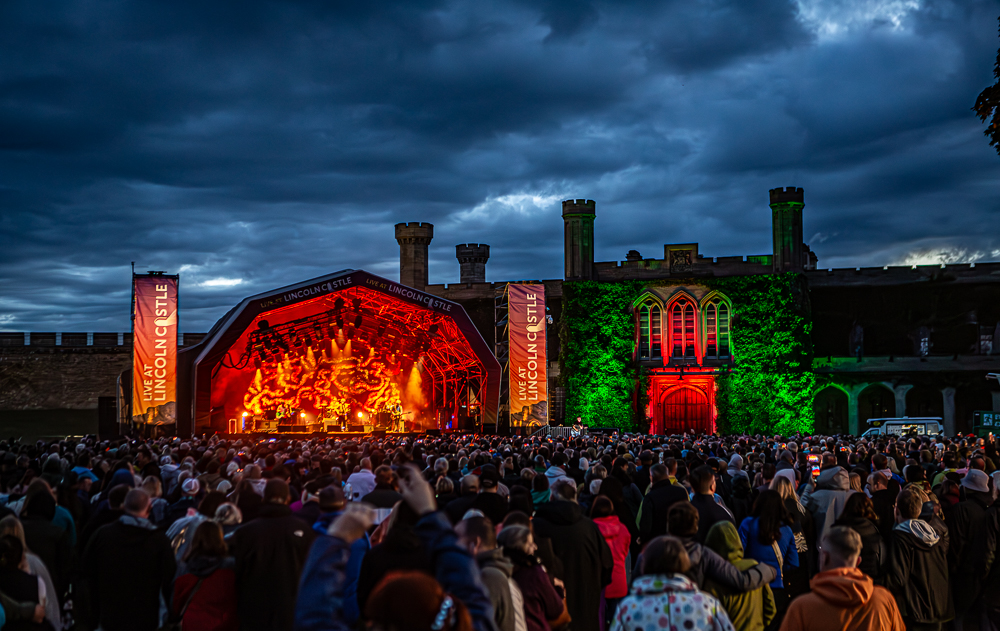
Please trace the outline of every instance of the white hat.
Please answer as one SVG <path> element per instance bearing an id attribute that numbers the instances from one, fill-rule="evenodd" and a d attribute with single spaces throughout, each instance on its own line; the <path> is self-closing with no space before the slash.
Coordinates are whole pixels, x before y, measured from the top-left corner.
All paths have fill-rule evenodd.
<path id="1" fill-rule="evenodd" d="M 974 491 L 983 492 L 989 492 L 988 483 L 988 477 L 985 472 L 975 469 L 969 469 L 966 475 L 961 482 L 961 486 Z"/>
<path id="2" fill-rule="evenodd" d="M 182 490 L 185 494 L 190 495 L 197 495 L 200 490 L 200 485 L 199 481 L 195 478 L 189 478 L 183 482 L 182 486 Z"/>

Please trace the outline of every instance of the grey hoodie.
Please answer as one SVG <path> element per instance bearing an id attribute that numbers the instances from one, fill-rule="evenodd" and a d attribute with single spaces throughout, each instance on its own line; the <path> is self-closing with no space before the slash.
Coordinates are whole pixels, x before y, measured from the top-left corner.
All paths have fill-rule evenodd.
<path id="1" fill-rule="evenodd" d="M 499 631 L 523 631 L 525 627 L 523 612 L 523 596 L 516 584 L 511 578 L 514 568 L 512 563 L 503 553 L 502 549 L 496 548 L 491 550 L 483 551 L 476 554 L 476 561 L 480 569 L 480 574 L 482 581 L 488 592 L 493 606 L 494 618 Z"/>
<path id="2" fill-rule="evenodd" d="M 817 541 L 821 541 L 827 530 L 836 520 L 842 512 L 848 498 L 854 491 L 850 489 L 850 480 L 848 472 L 841 467 L 837 466 L 823 471 L 818 477 L 815 490 L 810 484 L 801 499 L 801 504 L 812 513 L 817 529 Z"/>
<path id="3" fill-rule="evenodd" d="M 936 545 L 941 539 L 934 529 L 925 521 L 918 519 L 910 519 L 897 524 L 893 529 L 909 533 L 920 540 L 929 547 Z"/>

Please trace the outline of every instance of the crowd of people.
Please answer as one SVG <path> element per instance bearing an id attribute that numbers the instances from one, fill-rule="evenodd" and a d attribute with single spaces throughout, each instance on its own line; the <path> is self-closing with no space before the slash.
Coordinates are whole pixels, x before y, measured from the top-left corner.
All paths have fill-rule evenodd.
<path id="1" fill-rule="evenodd" d="M 3 629 L 142 631 L 183 627 L 185 631 L 319 631 L 363 628 L 398 631 L 606 631 L 687 630 L 1000 629 L 1000 563 L 994 563 L 1000 524 L 996 443 L 991 438 L 895 437 L 644 436 L 614 434 L 559 439 L 466 435 L 340 439 L 82 439 L 32 443 L 0 441 L 0 617 Z"/>

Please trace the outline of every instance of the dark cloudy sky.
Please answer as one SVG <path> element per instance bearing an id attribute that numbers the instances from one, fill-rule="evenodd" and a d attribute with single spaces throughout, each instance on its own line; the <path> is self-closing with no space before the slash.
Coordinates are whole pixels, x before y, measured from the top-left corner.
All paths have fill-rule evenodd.
<path id="1" fill-rule="evenodd" d="M 422 220 L 435 223 L 430 282 L 457 282 L 456 243 L 490 243 L 489 280 L 562 276 L 561 199 L 580 196 L 597 200 L 597 260 L 621 260 L 630 248 L 662 259 L 662 244 L 698 241 L 705 256 L 768 253 L 771 246 L 767 189 L 792 184 L 806 188 L 805 232 L 823 267 L 1000 259 L 1000 162 L 970 108 L 991 78 L 997 47 L 997 0 L 490 0 L 161 2 L 76 0 L 47 3 L 5 0 L 0 15 L 0 329 L 38 331 L 119 331 L 128 329 L 129 264 L 182 274 L 182 331 L 204 331 L 239 298 L 350 266 L 397 278 L 396 222 Z"/>

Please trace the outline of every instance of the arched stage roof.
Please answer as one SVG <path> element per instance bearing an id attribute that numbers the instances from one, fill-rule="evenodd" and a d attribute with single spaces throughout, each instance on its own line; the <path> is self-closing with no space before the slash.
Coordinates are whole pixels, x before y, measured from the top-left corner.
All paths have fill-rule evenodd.
<path id="1" fill-rule="evenodd" d="M 244 383 L 262 363 L 280 364 L 279 350 L 260 345 L 261 332 L 285 332 L 283 351 L 289 352 L 287 340 L 303 344 L 300 356 L 306 348 L 301 336 L 314 345 L 323 330 L 328 345 L 332 331 L 340 330 L 340 339 L 356 337 L 371 355 L 382 354 L 408 357 L 412 363 L 419 355 L 421 367 L 445 383 L 457 374 L 474 374 L 480 384 L 482 423 L 495 424 L 499 405 L 501 366 L 461 305 L 360 270 L 344 270 L 248 297 L 223 316 L 200 343 L 180 351 L 178 365 L 178 433 L 182 436 L 226 430 L 226 417 L 231 415 L 243 382 L 232 388 L 236 395 L 221 392 L 229 385 L 220 383 L 221 374 L 242 371 Z M 334 332 L 333 353 L 339 353 Z"/>

